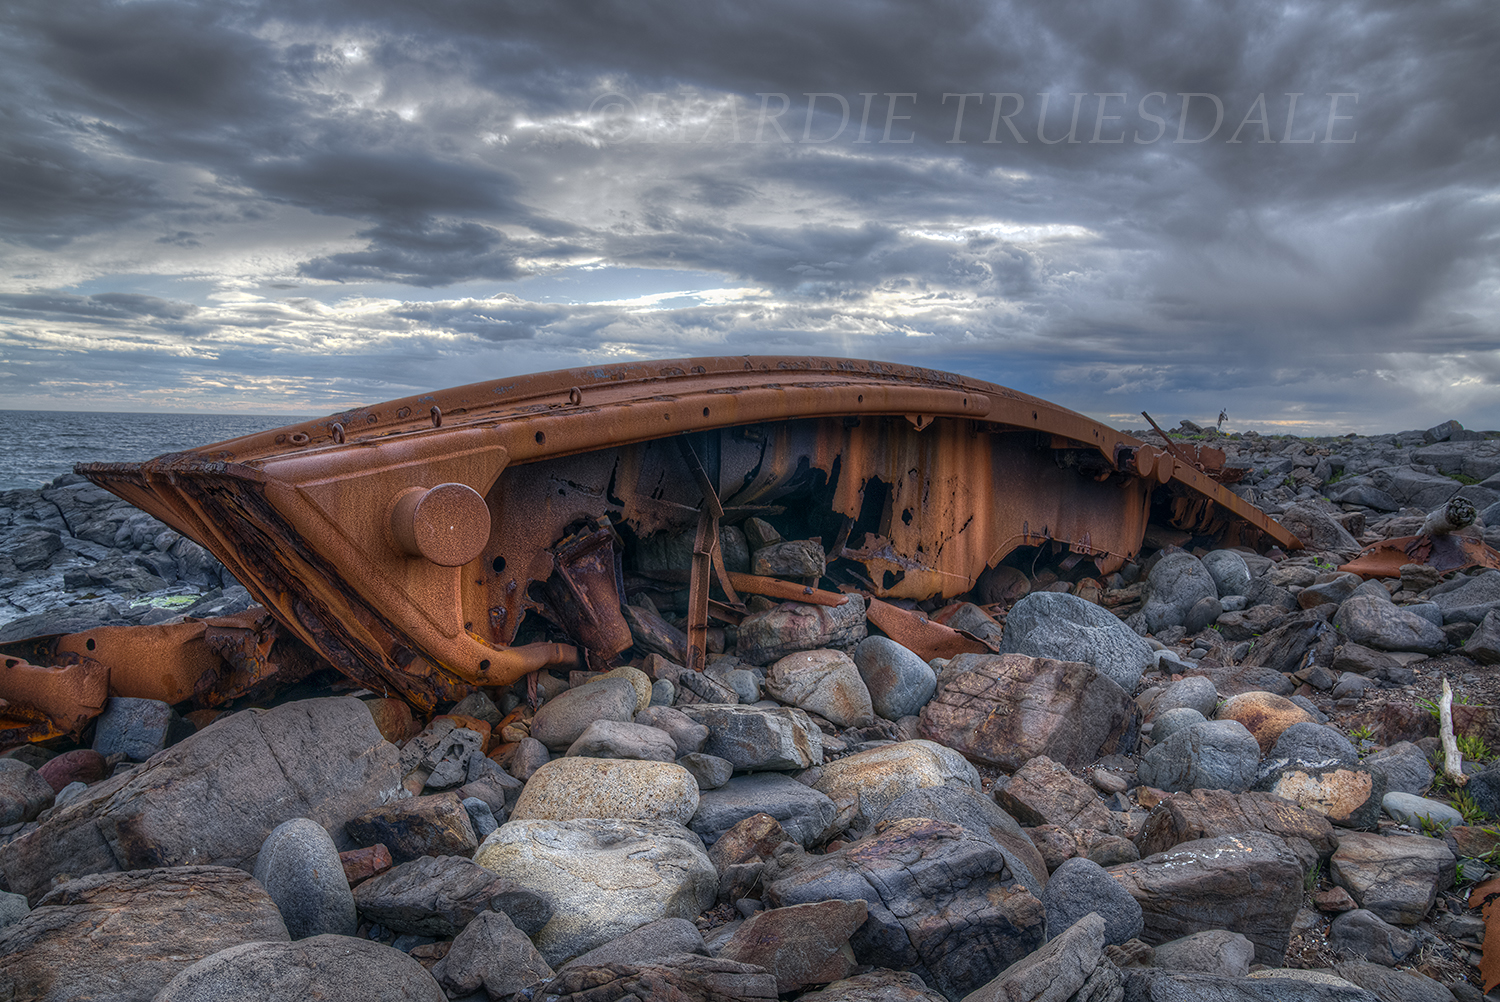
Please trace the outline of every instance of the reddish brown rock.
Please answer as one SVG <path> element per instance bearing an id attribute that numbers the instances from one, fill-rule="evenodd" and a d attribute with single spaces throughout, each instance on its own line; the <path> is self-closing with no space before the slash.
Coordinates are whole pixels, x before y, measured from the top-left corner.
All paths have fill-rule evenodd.
<path id="1" fill-rule="evenodd" d="M 394 744 L 400 744 L 420 731 L 422 727 L 413 718 L 410 707 L 404 700 L 390 698 L 377 698 L 363 701 L 369 711 L 383 737 Z"/>
<path id="2" fill-rule="evenodd" d="M 109 770 L 102 755 L 90 749 L 76 749 L 59 755 L 40 766 L 37 771 L 56 793 L 71 783 L 78 781 L 91 784 L 106 778 Z"/>
<path id="3" fill-rule="evenodd" d="M 391 868 L 394 864 L 390 852 L 384 844 L 376 844 L 369 847 L 351 850 L 339 854 L 346 878 L 351 888 L 368 879 Z"/>
<path id="4" fill-rule="evenodd" d="M 1288 698 L 1269 692 L 1245 692 L 1227 699 L 1215 715 L 1218 720 L 1237 720 L 1255 737 L 1263 755 L 1268 753 L 1282 733 L 1294 723 L 1317 722 L 1313 716 Z"/>
<path id="5" fill-rule="evenodd" d="M 1337 914 L 1352 910 L 1359 907 L 1345 888 L 1338 886 L 1329 889 L 1316 891 L 1313 895 L 1313 902 L 1317 909 L 1324 912 Z"/>
<path id="6" fill-rule="evenodd" d="M 1013 654 L 985 655 L 963 654 L 949 663 L 947 680 L 920 714 L 920 736 L 958 750 L 972 760 L 1015 771 L 1042 754 L 1069 768 L 1083 768 L 1104 754 L 1132 752 L 1137 735 L 1138 713 L 1134 702 L 1118 685 L 1086 664 Z"/>
<path id="7" fill-rule="evenodd" d="M 1025 830 L 1045 864 L 1049 874 L 1070 858 L 1078 857 L 1088 859 L 1101 866 L 1106 867 L 1139 860 L 1142 855 L 1133 842 L 1121 836 L 1085 828 L 1071 829 L 1050 825 L 1043 825 Z"/>
<path id="8" fill-rule="evenodd" d="M 1060 764 L 1045 756 L 1039 756 L 1024 764 L 1003 787 L 997 782 L 994 792 L 995 801 L 1023 826 L 1054 825 L 1068 829 L 1085 828 L 1103 832 L 1113 832 L 1116 826 L 1112 816 L 1092 785 L 1075 776 Z"/>
<path id="9" fill-rule="evenodd" d="M 1249 831 L 1265 832 L 1285 838 L 1300 837 L 1311 843 L 1323 857 L 1332 854 L 1336 845 L 1333 827 L 1325 817 L 1299 809 L 1295 803 L 1267 793 L 1234 793 L 1216 790 L 1198 790 L 1170 795 L 1148 813 L 1136 843 L 1143 857 L 1164 852 L 1183 842 Z"/>
<path id="10" fill-rule="evenodd" d="M 853 973 L 858 966 L 848 939 L 867 919 L 867 906 L 863 900 L 826 900 L 818 902 L 761 911 L 751 916 L 718 951 L 717 957 L 763 967 L 775 975 L 778 993 L 792 992 L 812 984 L 824 984 L 844 978 Z"/>
<path id="11" fill-rule="evenodd" d="M 90 875 L 64 884 L 44 896 L 28 916 L 0 931 L 0 998 L 46 1000 L 109 999 L 113 1002 L 148 1002 L 177 974 L 201 958 L 250 941 L 289 941 L 289 937 L 277 906 L 249 873 L 229 867 L 189 866 Z"/>
<path id="12" fill-rule="evenodd" d="M 693 954 L 677 954 L 637 964 L 617 963 L 566 968 L 545 987 L 548 1002 L 594 1002 L 601 999 L 634 1000 L 672 1000 L 676 1002 L 776 1002 L 778 996 L 775 977 L 760 967 L 720 958 L 705 957 Z"/>

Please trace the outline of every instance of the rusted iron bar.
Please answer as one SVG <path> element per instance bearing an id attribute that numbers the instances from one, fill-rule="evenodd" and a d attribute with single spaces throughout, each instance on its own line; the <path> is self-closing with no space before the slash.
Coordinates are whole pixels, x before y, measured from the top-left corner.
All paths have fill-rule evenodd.
<path id="1" fill-rule="evenodd" d="M 1166 448 L 1178 459 L 1187 465 L 1196 468 L 1198 464 L 1188 457 L 1180 448 L 1177 443 L 1174 443 L 1168 434 L 1160 428 L 1147 412 L 1141 411 L 1142 416 L 1149 422 L 1151 426 L 1164 440 Z"/>

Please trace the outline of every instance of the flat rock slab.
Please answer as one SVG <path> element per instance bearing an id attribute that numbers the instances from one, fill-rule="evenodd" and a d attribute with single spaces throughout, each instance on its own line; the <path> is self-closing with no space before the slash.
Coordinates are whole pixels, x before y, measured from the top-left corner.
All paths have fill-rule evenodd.
<path id="1" fill-rule="evenodd" d="M 879 826 L 873 835 L 836 852 L 814 857 L 779 851 L 774 862 L 781 874 L 766 887 L 765 900 L 776 908 L 833 899 L 866 901 L 870 916 L 850 940 L 860 963 L 877 963 L 911 970 L 951 999 L 973 990 L 1041 945 L 1045 936 L 1045 912 L 1041 902 L 1021 884 L 992 840 L 976 836 L 956 824 L 924 818 L 895 820 Z"/>
<path id="2" fill-rule="evenodd" d="M 1186 842 L 1136 862 L 1110 868 L 1109 873 L 1141 904 L 1145 926 L 1141 939 L 1154 946 L 1205 929 L 1219 928 L 1241 933 L 1256 944 L 1257 961 L 1275 966 L 1281 962 L 1290 936 L 1291 925 L 1303 898 L 1303 866 L 1281 838 L 1270 834 L 1251 832 Z"/>
<path id="3" fill-rule="evenodd" d="M 1017 771 L 1003 787 L 997 782 L 994 795 L 997 804 L 1023 825 L 1034 826 L 1048 824 L 1071 828 L 1084 828 L 1108 832 L 1115 828 L 1110 812 L 1092 785 L 1074 775 L 1063 766 L 1044 756 L 1038 756 Z"/>
<path id="4" fill-rule="evenodd" d="M 454 936 L 483 911 L 503 911 L 519 929 L 529 935 L 538 932 L 551 917 L 552 906 L 546 898 L 466 858 L 455 856 L 421 857 L 363 881 L 353 892 L 359 911 L 369 920 L 402 933 L 442 938 Z"/>
<path id="5" fill-rule="evenodd" d="M 1180 974 L 1152 969 L 1128 968 L 1122 971 L 1126 998 L 1134 1002 L 1383 1002 L 1379 997 L 1342 979 L 1309 971 L 1294 972 L 1298 977 L 1233 978 L 1203 974 Z"/>
<path id="6" fill-rule="evenodd" d="M 1183 842 L 1253 831 L 1260 831 L 1286 838 L 1304 838 L 1317 849 L 1320 856 L 1330 856 L 1336 847 L 1336 837 L 1332 826 L 1325 817 L 1299 809 L 1293 802 L 1270 794 L 1253 792 L 1237 793 L 1215 790 L 1198 790 L 1169 796 L 1150 811 L 1136 839 L 1136 844 L 1143 857 L 1166 851 Z"/>
<path id="7" fill-rule="evenodd" d="M 315 999 L 319 1002 L 446 1002 L 446 996 L 430 973 L 416 960 L 389 946 L 353 937 L 325 934 L 291 943 L 252 942 L 222 950 L 184 969 L 156 996 L 154 1002 L 294 1002 Z"/>
<path id="8" fill-rule="evenodd" d="M 108 999 L 124 1002 L 150 1002 L 172 979 L 194 962 L 227 947 L 253 941 L 288 941 L 287 931 L 276 905 L 251 875 L 239 869 L 214 866 L 190 866 L 91 875 L 67 883 L 48 893 L 28 916 L 0 931 L 0 998 L 41 1000 Z"/>
<path id="9" fill-rule="evenodd" d="M 1335 883 L 1346 888 L 1360 905 L 1393 925 L 1410 926 L 1420 921 L 1431 908 L 1439 891 L 1451 886 L 1454 880 L 1456 861 L 1443 840 L 1416 835 L 1389 836 L 1361 833 L 1350 833 L 1342 836 L 1330 862 L 1330 874 Z"/>
<path id="10" fill-rule="evenodd" d="M 730 761 L 738 771 L 799 770 L 823 763 L 822 733 L 803 710 L 793 708 L 770 709 L 724 704 L 691 704 L 677 707 L 690 719 L 709 728 L 709 734 L 699 751 Z"/>
<path id="11" fill-rule="evenodd" d="M 594 1002 L 601 999 L 631 1000 L 667 999 L 685 1002 L 775 1002 L 779 998 L 774 975 L 760 967 L 725 959 L 705 957 L 694 954 L 679 954 L 639 963 L 612 963 L 594 966 L 568 967 L 546 986 L 546 998 L 551 1002 Z"/>
<path id="12" fill-rule="evenodd" d="M 51 885 L 53 877 L 178 865 L 217 864 L 252 870 L 264 838 L 283 821 L 305 816 L 332 832 L 340 850 L 354 847 L 343 836 L 345 822 L 372 807 L 401 797 L 398 750 L 384 739 L 361 701 L 344 697 L 292 701 L 269 710 L 246 710 L 229 715 L 152 758 L 130 773 L 99 783 L 59 809 L 34 831 L 0 848 L 0 869 L 12 890 L 35 902 Z"/>
<path id="13" fill-rule="evenodd" d="M 553 967 L 649 922 L 668 917 L 692 919 L 715 902 L 719 875 L 693 832 L 673 823 L 590 819 L 566 821 L 527 820 L 507 822 L 487 838 L 474 857 L 476 862 L 552 901 L 553 916 L 533 938 L 538 949 Z"/>
<path id="14" fill-rule="evenodd" d="M 761 911 L 752 915 L 717 952 L 718 957 L 763 967 L 775 975 L 778 993 L 787 993 L 815 984 L 826 984 L 843 978 L 854 972 L 858 966 L 849 942 L 850 937 L 867 919 L 867 904 L 863 901 L 828 900 Z"/>
<path id="15" fill-rule="evenodd" d="M 919 735 L 961 752 L 970 759 L 1014 771 L 1041 754 L 1072 768 L 1080 768 L 1109 753 L 1129 753 L 1134 749 L 1139 715 L 1132 699 L 1115 683 L 1089 665 L 1014 654 L 990 655 L 963 654 L 952 660 L 936 696 L 921 710 Z"/>

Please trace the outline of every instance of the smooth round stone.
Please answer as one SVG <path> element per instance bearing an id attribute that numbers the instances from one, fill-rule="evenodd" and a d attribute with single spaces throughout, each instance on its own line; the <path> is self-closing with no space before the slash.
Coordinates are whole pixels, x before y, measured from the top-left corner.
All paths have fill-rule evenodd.
<path id="1" fill-rule="evenodd" d="M 1041 899 L 1046 912 L 1048 928 L 1052 930 L 1065 930 L 1091 912 L 1096 912 L 1105 920 L 1105 943 L 1118 945 L 1141 934 L 1143 927 L 1143 912 L 1140 904 L 1098 864 L 1086 858 L 1076 857 L 1064 861 L 1050 876 Z"/>
<path id="2" fill-rule="evenodd" d="M 678 764 L 689 771 L 697 781 L 700 791 L 719 789 L 728 783 L 733 774 L 733 764 L 725 759 L 699 752 L 694 752 L 683 756 L 677 760 Z"/>
<path id="3" fill-rule="evenodd" d="M 647 821 L 665 821 L 685 825 L 699 807 L 699 785 L 694 775 L 674 762 L 566 757 L 547 762 L 532 774 L 511 813 L 511 820 L 537 819 L 564 820 L 583 818 L 608 818 Z"/>
<path id="4" fill-rule="evenodd" d="M 1199 711 L 1191 707 L 1177 707 L 1160 714 L 1153 722 L 1150 736 L 1153 744 L 1160 744 L 1173 734 L 1194 724 L 1206 722 L 1206 717 Z"/>
<path id="5" fill-rule="evenodd" d="M 154 998 L 154 1002 L 298 1002 L 315 999 L 325 1002 L 447 1002 L 443 990 L 417 960 L 394 948 L 352 936 L 328 934 L 292 942 L 251 942 L 221 950 L 180 971 Z"/>
<path id="6" fill-rule="evenodd" d="M 676 697 L 676 689 L 668 679 L 658 679 L 653 682 L 650 706 L 672 706 Z"/>
<path id="7" fill-rule="evenodd" d="M 602 673 L 595 679 L 591 679 L 589 684 L 606 679 L 623 679 L 629 682 L 636 689 L 637 698 L 636 713 L 644 709 L 650 704 L 652 695 L 653 681 L 647 674 L 639 669 L 627 665 Z"/>
<path id="8" fill-rule="evenodd" d="M 936 675 L 930 666 L 916 654 L 887 637 L 871 636 L 860 642 L 853 653 L 853 659 L 869 692 L 874 711 L 881 717 L 892 720 L 915 714 L 931 699 L 936 689 Z"/>
<path id="9" fill-rule="evenodd" d="M 538 709 L 532 720 L 530 735 L 553 751 L 564 751 L 580 737 L 590 724 L 597 720 L 632 721 L 637 712 L 650 702 L 649 685 L 646 704 L 640 703 L 638 690 L 630 677 L 601 678 L 579 687 L 566 690 L 546 702 Z"/>
<path id="10" fill-rule="evenodd" d="M 1213 712 L 1218 702 L 1218 693 L 1212 680 L 1203 676 L 1190 676 L 1168 684 L 1152 704 L 1151 711 L 1156 719 L 1169 710 L 1184 707 L 1195 709 L 1204 719 Z"/>
<path id="11" fill-rule="evenodd" d="M 629 759 L 671 762 L 677 758 L 678 752 L 673 736 L 663 729 L 641 723 L 609 720 L 598 720 L 591 723 L 566 752 L 567 756 L 579 757 Z"/>
<path id="12" fill-rule="evenodd" d="M 857 799 L 862 816 L 872 820 L 905 793 L 928 786 L 961 785 L 980 790 L 980 779 L 976 768 L 958 752 L 930 740 L 916 739 L 878 747 L 843 758 L 824 766 L 822 775 L 813 788 L 836 802 Z"/>
<path id="13" fill-rule="evenodd" d="M 1422 830 L 1422 819 L 1427 819 L 1428 825 L 1436 825 L 1444 828 L 1464 824 L 1462 814 L 1449 805 L 1411 794 L 1399 792 L 1389 792 L 1382 798 L 1382 810 L 1395 821 L 1416 830 Z"/>
<path id="14" fill-rule="evenodd" d="M 1304 722 L 1319 723 L 1312 715 L 1288 698 L 1264 691 L 1249 691 L 1230 697 L 1217 711 L 1216 718 L 1221 721 L 1231 720 L 1239 722 L 1254 736 L 1263 754 L 1267 754 L 1284 731 L 1294 724 Z"/>
<path id="15" fill-rule="evenodd" d="M 290 936 L 295 940 L 326 934 L 353 936 L 357 926 L 355 903 L 336 846 L 324 828 L 311 819 L 297 818 L 282 823 L 267 836 L 260 849 L 253 874 L 280 910 Z"/>
<path id="16" fill-rule="evenodd" d="M 470 797 L 462 799 L 462 804 L 468 814 L 475 831 L 477 838 L 481 841 L 498 827 L 492 808 L 483 800 L 477 797 Z"/>
<path id="17" fill-rule="evenodd" d="M 1204 555 L 1201 559 L 1203 566 L 1207 569 L 1217 588 L 1220 597 L 1241 597 L 1247 594 L 1251 581 L 1251 574 L 1248 566 L 1240 554 L 1231 550 L 1214 550 Z"/>

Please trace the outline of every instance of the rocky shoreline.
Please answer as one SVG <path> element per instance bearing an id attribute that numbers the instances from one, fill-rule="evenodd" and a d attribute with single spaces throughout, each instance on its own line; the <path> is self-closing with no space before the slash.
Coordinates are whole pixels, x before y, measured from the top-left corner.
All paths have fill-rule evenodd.
<path id="1" fill-rule="evenodd" d="M 1369 582 L 1336 569 L 1368 544 L 1418 533 L 1431 512 L 1460 497 L 1480 514 L 1468 533 L 1500 546 L 1500 435 L 1445 425 L 1395 435 L 1315 439 L 1223 435 L 1185 423 L 1173 436 L 1214 445 L 1244 477 L 1230 489 L 1277 517 L 1307 545 L 1293 554 L 1201 549 L 1186 534 L 1154 533 L 1144 559 L 1102 579 L 1077 561 L 1008 560 L 961 600 L 911 610 L 980 642 L 987 651 L 926 660 L 879 632 L 861 595 L 835 608 L 758 600 L 740 627 L 714 631 L 709 670 L 687 673 L 661 641 L 680 621 L 680 590 L 626 578 L 637 645 L 629 664 L 604 673 L 541 674 L 533 711 L 526 683 L 477 692 L 430 720 L 414 719 L 406 704 L 336 682 L 185 722 L 165 705 L 116 697 L 81 748 L 56 742 L 0 756 L 0 996 L 45 999 L 612 999 L 1029 1000 L 1478 999 L 1484 922 L 1467 897 L 1500 863 L 1500 569 L 1440 572 L 1417 561 Z M 201 546 L 71 475 L 41 490 L 0 493 L 0 639 L 227 614 L 250 606 L 249 596 Z M 733 529 L 748 568 L 801 580 L 816 547 L 763 523 Z M 1433 704 L 1443 679 L 1452 684 L 1466 783 L 1444 780 Z"/>

